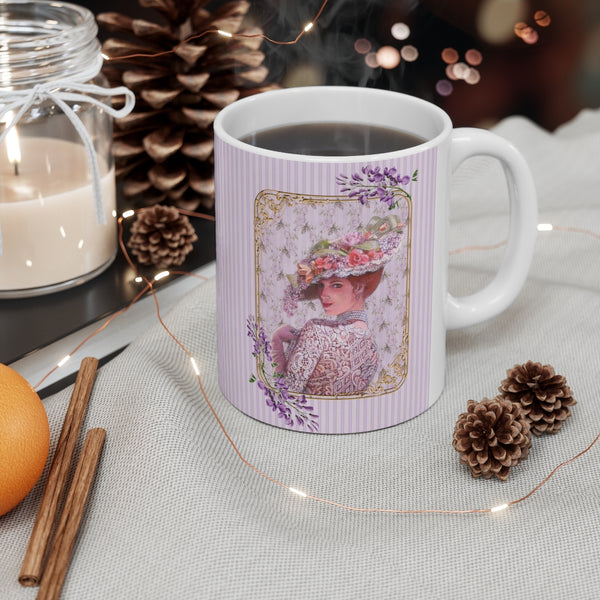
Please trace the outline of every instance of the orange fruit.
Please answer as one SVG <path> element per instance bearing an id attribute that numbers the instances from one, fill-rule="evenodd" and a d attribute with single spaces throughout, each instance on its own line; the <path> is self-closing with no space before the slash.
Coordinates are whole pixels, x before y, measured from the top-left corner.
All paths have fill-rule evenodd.
<path id="1" fill-rule="evenodd" d="M 0 364 L 0 515 L 5 514 L 22 501 L 35 485 L 42 473 L 48 456 L 50 435 L 48 421 L 45 409 L 37 393 L 21 375 L 7 366 Z"/>

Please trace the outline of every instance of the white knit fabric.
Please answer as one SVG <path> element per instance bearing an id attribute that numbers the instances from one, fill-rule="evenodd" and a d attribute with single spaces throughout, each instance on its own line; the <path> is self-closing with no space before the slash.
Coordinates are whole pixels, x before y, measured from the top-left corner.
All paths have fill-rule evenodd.
<path id="1" fill-rule="evenodd" d="M 576 462 L 564 468 L 528 500 L 500 513 L 477 515 L 402 515 L 353 513 L 296 496 L 256 475 L 234 453 L 202 398 L 189 359 L 158 324 L 99 371 L 84 427 L 107 428 L 105 448 L 62 594 L 64 600 L 161 599 L 386 599 L 390 598 L 475 600 L 599 598 L 600 490 L 597 479 L 600 444 Z M 371 433 L 342 436 L 303 434 L 266 426 L 239 413 L 220 394 L 216 380 L 215 282 L 200 283 L 164 320 L 197 359 L 207 393 L 241 453 L 264 472 L 296 488 L 353 506 L 413 509 L 462 509 L 491 507 L 523 496 L 563 461 L 584 449 L 600 431 L 600 241 L 589 236 L 555 231 L 539 234 L 530 277 L 516 302 L 498 319 L 449 334 L 446 385 L 442 398 L 427 412 L 406 424 Z M 494 396 L 509 367 L 530 360 L 552 364 L 567 380 L 578 402 L 560 434 L 534 439 L 529 459 L 514 469 L 507 482 L 473 480 L 451 445 L 453 428 L 468 399 Z M 600 111 L 587 111 L 552 135 L 517 117 L 503 121 L 495 131 L 517 144 L 532 168 L 539 195 L 540 222 L 591 229 L 600 234 Z M 453 183 L 451 248 L 496 243 L 506 235 L 506 195 L 500 167 L 483 157 L 464 164 Z M 18 586 L 17 579 L 46 474 L 25 501 L 0 520 L 0 597 L 4 600 L 34 599 L 37 590 Z M 451 258 L 450 287 L 457 295 L 475 290 L 491 278 L 503 250 L 458 253 Z M 70 388 L 46 400 L 54 448 L 70 395 Z"/>

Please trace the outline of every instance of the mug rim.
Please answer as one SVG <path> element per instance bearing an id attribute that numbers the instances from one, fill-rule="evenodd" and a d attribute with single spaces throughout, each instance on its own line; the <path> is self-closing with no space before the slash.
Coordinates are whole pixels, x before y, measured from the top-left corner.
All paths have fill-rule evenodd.
<path id="1" fill-rule="evenodd" d="M 239 149 L 270 157 L 307 162 L 333 162 L 377 159 L 409 155 L 437 146 L 450 135 L 453 126 L 449 115 L 437 105 L 423 99 L 400 92 L 380 89 L 349 86 L 305 86 L 270 90 L 237 100 L 221 110 L 217 115 L 213 125 L 215 136 L 227 143 Z M 415 110 L 428 111 L 431 118 L 438 120 L 438 132 L 420 143 L 404 149 L 392 150 L 388 152 L 356 155 L 308 155 L 267 149 L 244 142 L 228 131 L 229 121 L 235 119 L 242 110 L 247 114 L 253 107 L 270 102 L 274 96 L 280 96 L 282 100 L 301 94 L 309 98 L 325 94 L 330 95 L 351 93 L 354 98 L 365 97 L 375 97 L 393 99 L 411 107 Z M 289 125 L 318 122 L 314 119 L 300 119 Z M 375 122 L 369 123 L 367 119 L 361 119 L 361 123 L 385 126 Z M 240 135 L 246 135 L 257 129 L 251 129 Z M 278 127 L 277 121 L 269 127 Z M 322 122 L 334 122 L 331 118 Z M 420 135 L 412 130 L 408 133 Z M 340 119 L 341 123 L 350 119 Z"/>

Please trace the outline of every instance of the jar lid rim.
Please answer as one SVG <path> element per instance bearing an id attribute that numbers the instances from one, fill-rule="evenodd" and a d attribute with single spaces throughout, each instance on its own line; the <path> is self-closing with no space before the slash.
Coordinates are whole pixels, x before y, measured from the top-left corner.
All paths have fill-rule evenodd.
<path id="1" fill-rule="evenodd" d="M 32 81 L 41 82 L 81 71 L 87 73 L 93 65 L 97 64 L 100 53 L 100 44 L 97 38 L 98 27 L 93 13 L 87 8 L 67 2 L 51 0 L 8 0 L 0 3 L 0 87 L 9 87 L 20 86 Z"/>
<path id="2" fill-rule="evenodd" d="M 58 2 L 51 0 L 9 0 L 0 3 L 0 49 L 5 50 L 38 46 L 40 42 L 49 42 L 59 46 L 65 36 L 69 38 L 86 33 L 95 37 L 98 29 L 93 13 L 85 7 L 67 2 Z M 30 26 L 38 22 L 43 25 L 37 32 L 28 32 L 27 37 L 7 37 L 12 32 L 18 33 L 26 27 L 22 22 L 24 9 L 31 6 Z M 15 7 L 22 7 L 18 13 Z M 43 10 L 47 14 L 42 14 Z"/>

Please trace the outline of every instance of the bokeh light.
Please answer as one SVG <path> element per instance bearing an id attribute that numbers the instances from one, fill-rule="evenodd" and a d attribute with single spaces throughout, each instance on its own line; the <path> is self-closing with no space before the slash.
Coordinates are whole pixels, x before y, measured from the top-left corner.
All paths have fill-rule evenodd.
<path id="1" fill-rule="evenodd" d="M 407 62 L 412 62 L 416 61 L 419 55 L 418 49 L 412 45 L 406 45 L 401 48 L 400 52 L 401 58 Z"/>
<path id="2" fill-rule="evenodd" d="M 446 48 L 441 52 L 442 59 L 445 63 L 449 64 L 453 64 L 457 62 L 459 58 L 458 52 L 453 48 Z"/>
<path id="3" fill-rule="evenodd" d="M 360 54 L 366 54 L 371 51 L 372 45 L 370 41 L 364 38 L 360 38 L 355 41 L 354 46 L 355 51 Z"/>
<path id="4" fill-rule="evenodd" d="M 532 28 L 530 28 L 523 34 L 522 38 L 525 43 L 530 44 L 536 44 L 539 39 L 539 33 Z"/>
<path id="5" fill-rule="evenodd" d="M 514 24 L 524 19 L 527 13 L 527 3 L 523 0 L 482 0 L 477 12 L 476 19 L 476 24 L 477 30 L 481 38 L 489 43 L 499 45 L 509 42 L 513 37 Z"/>
<path id="6" fill-rule="evenodd" d="M 401 60 L 401 56 L 399 51 L 395 47 L 391 46 L 382 46 L 376 53 L 376 58 L 377 62 L 382 68 L 387 69 L 392 69 L 398 66 Z"/>
<path id="7" fill-rule="evenodd" d="M 454 64 L 449 64 L 451 65 L 447 65 L 445 71 L 446 77 L 450 80 L 455 81 L 459 78 L 455 75 L 454 70 Z"/>
<path id="8" fill-rule="evenodd" d="M 481 52 L 475 49 L 468 49 L 465 54 L 465 59 L 468 64 L 472 66 L 477 66 L 481 64 L 483 59 Z"/>
<path id="9" fill-rule="evenodd" d="M 464 81 L 468 84 L 472 85 L 476 85 L 480 81 L 481 77 L 480 72 L 475 68 L 469 68 L 469 69 L 465 77 L 464 76 Z"/>
<path id="10" fill-rule="evenodd" d="M 545 27 L 549 26 L 551 22 L 551 18 L 549 14 L 543 10 L 539 10 L 535 12 L 534 17 L 536 24 L 541 27 Z"/>
<path id="11" fill-rule="evenodd" d="M 483 60 L 482 53 L 474 48 L 470 49 L 465 52 L 465 61 L 461 61 L 459 53 L 453 48 L 445 48 L 442 52 L 442 58 L 446 64 L 445 71 L 446 79 L 439 80 L 436 84 L 436 91 L 443 96 L 449 95 L 453 90 L 452 81 L 462 80 L 471 85 L 475 85 L 481 81 L 481 73 L 475 66 L 481 64 Z"/>
<path id="12" fill-rule="evenodd" d="M 377 58 L 377 56 L 375 52 L 370 52 L 365 55 L 365 62 L 368 67 L 373 68 L 377 68 L 379 65 Z"/>
<path id="13" fill-rule="evenodd" d="M 453 91 L 453 86 L 451 82 L 445 79 L 441 79 L 436 83 L 435 88 L 437 93 L 442 96 L 449 96 Z"/>
<path id="14" fill-rule="evenodd" d="M 514 25 L 514 31 L 515 35 L 521 38 L 525 43 L 530 44 L 534 44 L 538 42 L 539 36 L 538 32 L 530 26 L 524 22 L 520 22 Z"/>
<path id="15" fill-rule="evenodd" d="M 456 62 L 452 67 L 452 71 L 454 75 L 457 79 L 466 79 L 469 73 L 470 69 L 466 63 L 462 62 Z"/>
<path id="16" fill-rule="evenodd" d="M 394 38 L 398 40 L 406 40 L 410 35 L 410 29 L 408 25 L 401 22 L 399 22 L 394 24 L 391 28 L 391 33 Z"/>
<path id="17" fill-rule="evenodd" d="M 517 37 L 521 38 L 524 32 L 528 29 L 530 29 L 530 27 L 527 23 L 523 22 L 516 22 L 514 26 L 514 33 Z"/>

